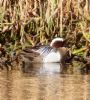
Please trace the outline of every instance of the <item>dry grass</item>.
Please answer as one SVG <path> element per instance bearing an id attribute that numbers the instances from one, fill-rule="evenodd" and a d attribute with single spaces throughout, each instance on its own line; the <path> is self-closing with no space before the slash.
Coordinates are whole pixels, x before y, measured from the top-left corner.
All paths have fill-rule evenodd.
<path id="1" fill-rule="evenodd" d="M 90 35 L 88 35 L 86 34 L 88 33 L 90 34 L 90 1 L 88 0 L 77 0 L 79 1 L 73 0 L 0 0 L 0 42 L 6 49 L 6 51 L 8 47 L 11 51 L 19 48 L 23 48 L 29 44 L 30 45 L 43 44 L 47 44 L 52 38 L 57 37 L 64 37 L 67 41 L 68 46 L 72 49 L 81 48 L 89 43 Z"/>

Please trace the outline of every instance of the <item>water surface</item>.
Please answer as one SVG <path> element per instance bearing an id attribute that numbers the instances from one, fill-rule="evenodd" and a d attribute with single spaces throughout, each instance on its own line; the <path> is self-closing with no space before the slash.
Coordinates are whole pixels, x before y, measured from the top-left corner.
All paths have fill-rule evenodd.
<path id="1" fill-rule="evenodd" d="M 90 74 L 84 74 L 84 75 L 79 72 L 75 73 L 70 72 L 72 73 L 67 72 L 67 69 L 65 69 L 61 68 L 59 64 L 43 64 L 45 65 L 39 64 L 33 64 L 35 65 L 24 66 L 26 67 L 21 70 L 3 71 L 0 72 L 0 100 L 90 100 Z"/>

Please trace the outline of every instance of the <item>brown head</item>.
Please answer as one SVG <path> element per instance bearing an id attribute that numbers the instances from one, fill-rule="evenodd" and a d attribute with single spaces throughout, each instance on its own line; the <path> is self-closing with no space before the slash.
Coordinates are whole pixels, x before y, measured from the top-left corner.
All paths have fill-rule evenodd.
<path id="1" fill-rule="evenodd" d="M 64 39 L 62 38 L 56 38 L 52 40 L 50 46 L 54 48 L 57 48 L 64 47 Z"/>

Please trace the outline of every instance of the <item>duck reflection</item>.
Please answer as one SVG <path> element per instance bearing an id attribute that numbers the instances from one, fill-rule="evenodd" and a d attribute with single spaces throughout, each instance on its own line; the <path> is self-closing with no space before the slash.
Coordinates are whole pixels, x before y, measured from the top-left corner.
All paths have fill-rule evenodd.
<path id="1" fill-rule="evenodd" d="M 35 74 L 33 75 L 38 74 L 53 74 L 64 73 L 62 72 L 66 71 L 67 67 L 66 68 L 65 64 L 59 63 L 24 63 L 23 61 L 22 71 L 25 73 Z"/>

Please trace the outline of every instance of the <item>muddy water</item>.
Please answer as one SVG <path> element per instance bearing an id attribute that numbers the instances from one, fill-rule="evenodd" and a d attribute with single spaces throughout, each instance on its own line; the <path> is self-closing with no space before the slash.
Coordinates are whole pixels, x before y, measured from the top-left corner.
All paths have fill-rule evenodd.
<path id="1" fill-rule="evenodd" d="M 61 69 L 59 64 L 48 64 L 44 65 L 46 64 L 42 65 L 34 65 L 26 66 L 22 69 L 21 70 L 3 71 L 0 72 L 0 100 L 90 100 L 90 74 L 80 74 L 80 72 L 74 73 L 67 73 L 66 69 Z"/>

